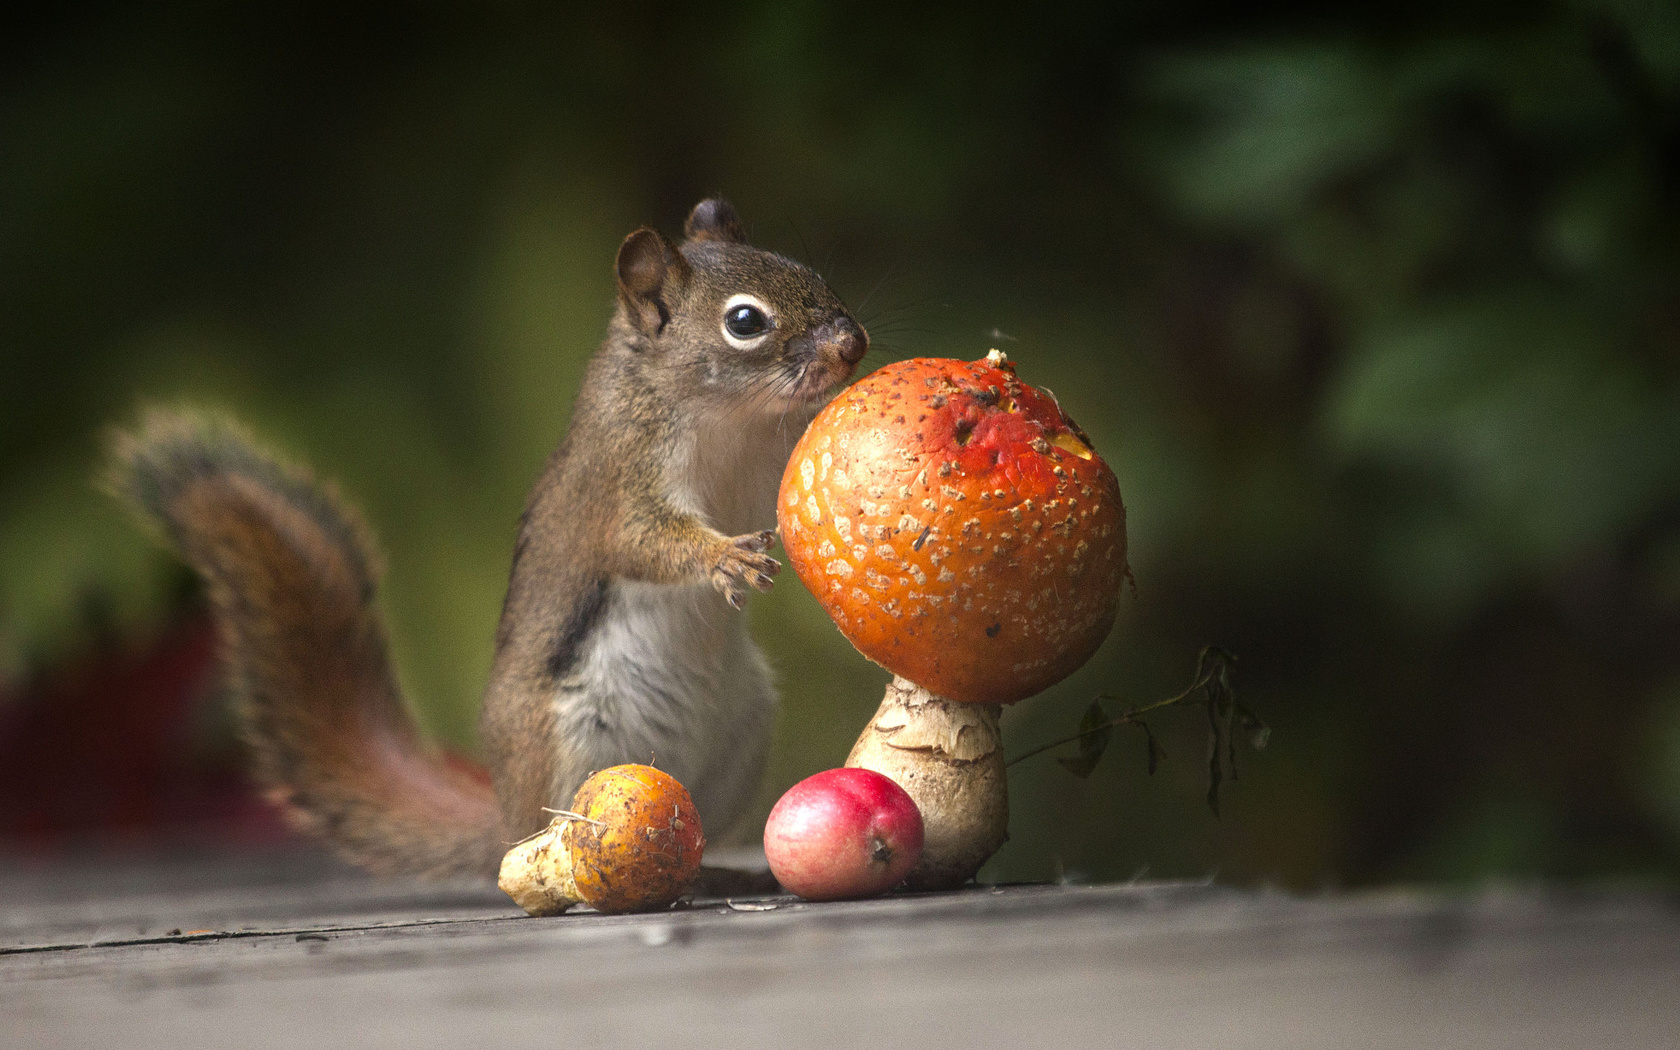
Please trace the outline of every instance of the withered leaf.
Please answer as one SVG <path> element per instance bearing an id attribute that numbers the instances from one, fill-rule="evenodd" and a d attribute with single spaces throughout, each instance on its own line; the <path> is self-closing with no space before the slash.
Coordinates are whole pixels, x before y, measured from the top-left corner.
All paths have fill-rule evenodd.
<path id="1" fill-rule="evenodd" d="M 1218 704 L 1211 694 L 1205 705 L 1209 728 L 1208 766 L 1209 774 L 1209 784 L 1206 800 L 1215 817 L 1219 817 L 1219 806 L 1218 791 L 1224 776 L 1224 747 L 1223 730 L 1225 723 L 1218 709 Z"/>
<path id="2" fill-rule="evenodd" d="M 1160 761 L 1166 759 L 1166 753 L 1157 740 L 1147 723 L 1137 720 L 1132 723 L 1142 730 L 1146 737 L 1147 753 L 1147 767 L 1149 775 L 1153 776 L 1156 772 Z"/>
<path id="3" fill-rule="evenodd" d="M 1256 750 L 1263 750 L 1269 741 L 1271 729 L 1268 725 L 1248 708 L 1239 702 L 1235 705 L 1238 717 L 1243 729 L 1247 733 L 1250 744 Z"/>
<path id="4" fill-rule="evenodd" d="M 1096 767 L 1098 759 L 1081 754 L 1076 756 L 1058 757 L 1057 761 L 1071 774 L 1082 779 L 1088 778 Z"/>
<path id="5" fill-rule="evenodd" d="M 1058 762 L 1072 774 L 1083 779 L 1089 777 L 1104 754 L 1113 734 L 1112 722 L 1098 701 L 1093 701 L 1086 710 L 1080 721 L 1078 731 L 1079 755 L 1059 758 Z"/>

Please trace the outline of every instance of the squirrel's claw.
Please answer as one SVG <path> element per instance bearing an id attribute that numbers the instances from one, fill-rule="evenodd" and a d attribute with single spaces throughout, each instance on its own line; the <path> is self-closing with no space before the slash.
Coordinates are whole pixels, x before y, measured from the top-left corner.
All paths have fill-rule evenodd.
<path id="1" fill-rule="evenodd" d="M 713 584 L 736 610 L 744 608 L 747 586 L 766 592 L 772 589 L 774 576 L 782 569 L 779 562 L 763 552 L 774 543 L 775 533 L 767 530 L 732 538 L 712 572 Z"/>
<path id="2" fill-rule="evenodd" d="M 731 543 L 740 548 L 756 553 L 761 553 L 767 550 L 776 542 L 776 530 L 763 530 L 758 532 L 743 535 L 732 538 Z"/>

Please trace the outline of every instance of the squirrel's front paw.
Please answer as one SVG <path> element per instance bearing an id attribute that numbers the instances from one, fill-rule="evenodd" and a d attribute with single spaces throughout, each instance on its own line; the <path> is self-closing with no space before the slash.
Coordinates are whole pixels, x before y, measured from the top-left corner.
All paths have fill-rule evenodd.
<path id="1" fill-rule="evenodd" d="M 747 585 L 766 592 L 772 588 L 774 576 L 780 571 L 781 565 L 777 560 L 764 553 L 774 542 L 774 532 L 769 530 L 735 537 L 729 540 L 711 574 L 713 584 L 737 610 L 743 608 Z"/>

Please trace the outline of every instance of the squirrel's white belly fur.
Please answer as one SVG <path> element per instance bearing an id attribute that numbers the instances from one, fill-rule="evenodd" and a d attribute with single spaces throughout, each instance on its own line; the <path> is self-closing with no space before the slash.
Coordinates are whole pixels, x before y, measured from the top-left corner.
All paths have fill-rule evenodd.
<path id="1" fill-rule="evenodd" d="M 776 699 L 766 661 L 746 632 L 744 619 L 712 587 L 700 585 L 677 587 L 619 580 L 610 585 L 600 619 L 588 637 L 571 674 L 561 682 L 555 701 L 557 734 L 565 742 L 576 780 L 594 769 L 624 762 L 650 763 L 672 774 L 691 792 L 708 833 L 717 839 L 737 821 L 754 793 L 766 762 L 774 724 Z M 574 791 L 575 782 L 556 785 L 561 794 Z"/>
<path id="2" fill-rule="evenodd" d="M 555 808 L 569 804 L 571 793 L 590 771 L 626 761 L 653 764 L 676 777 L 692 794 L 708 834 L 718 839 L 736 823 L 753 798 L 768 756 L 778 704 L 768 663 L 747 632 L 746 619 L 710 584 L 674 586 L 619 579 L 611 582 L 599 618 L 582 645 L 572 672 L 559 685 L 555 699 L 556 731 L 567 753 Z M 672 502 L 731 536 L 774 525 L 774 498 L 787 454 L 813 413 L 742 426 L 739 418 L 696 421 L 670 480 Z"/>

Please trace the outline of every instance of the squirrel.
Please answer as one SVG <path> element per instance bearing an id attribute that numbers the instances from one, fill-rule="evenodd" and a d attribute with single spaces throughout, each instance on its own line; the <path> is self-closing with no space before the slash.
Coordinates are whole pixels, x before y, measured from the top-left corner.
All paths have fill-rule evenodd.
<path id="1" fill-rule="evenodd" d="M 781 565 L 770 555 L 775 492 L 792 446 L 823 403 L 847 381 L 869 348 L 868 334 L 819 276 L 804 265 L 749 245 L 732 205 L 708 198 L 689 214 L 680 247 L 646 226 L 625 238 L 616 256 L 617 300 L 606 338 L 587 368 L 566 434 L 530 494 L 520 525 L 478 726 L 489 776 L 425 743 L 397 686 L 374 597 L 381 568 L 365 524 L 331 487 L 268 454 L 230 420 L 155 409 L 114 442 L 108 487 L 150 521 L 203 579 L 218 632 L 222 660 L 260 783 L 292 820 L 352 862 L 378 874 L 493 877 L 508 846 L 544 828 L 591 772 L 617 763 L 654 760 L 690 789 L 705 828 L 730 828 L 750 801 L 765 766 L 777 702 L 767 664 L 738 614 L 750 589 L 768 591 Z"/>

